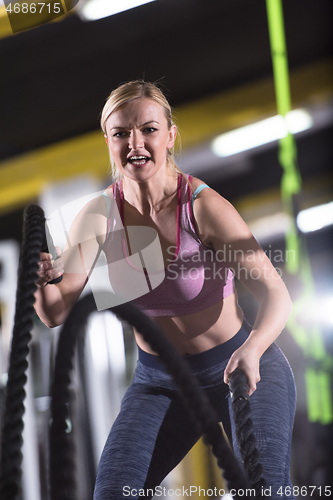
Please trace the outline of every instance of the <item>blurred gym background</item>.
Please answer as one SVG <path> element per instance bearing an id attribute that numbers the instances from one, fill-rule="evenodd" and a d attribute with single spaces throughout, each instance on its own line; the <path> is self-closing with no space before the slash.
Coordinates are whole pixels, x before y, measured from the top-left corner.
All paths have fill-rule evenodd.
<path id="1" fill-rule="evenodd" d="M 2 396 L 6 383 L 7 364 L 15 303 L 16 278 L 21 238 L 23 209 L 30 203 L 39 203 L 48 215 L 66 203 L 107 187 L 111 182 L 108 173 L 109 157 L 99 125 L 100 112 L 111 90 L 123 82 L 139 78 L 160 83 L 173 108 L 181 139 L 176 154 L 177 163 L 186 172 L 198 176 L 235 205 L 286 282 L 295 304 L 294 316 L 278 340 L 294 371 L 298 391 L 297 410 L 293 439 L 292 480 L 298 486 L 316 486 L 311 498 L 324 496 L 325 486 L 332 486 L 333 444 L 332 377 L 333 373 L 333 174 L 332 127 L 333 123 L 332 0 L 283 0 L 283 7 L 293 113 L 290 118 L 297 147 L 297 161 L 303 188 L 294 200 L 298 238 L 307 249 L 303 271 L 289 267 L 285 241 L 291 222 L 281 200 L 281 182 L 283 171 L 278 156 L 278 137 L 272 127 L 277 114 L 266 7 L 265 0 L 151 0 L 137 7 L 124 0 L 80 0 L 68 13 L 50 22 L 13 34 L 4 3 L 0 2 L 0 304 L 1 309 L 0 382 Z M 85 344 L 79 345 L 73 383 L 72 429 L 76 438 L 79 500 L 90 500 L 100 451 L 135 367 L 136 351 L 130 326 L 119 322 L 109 313 L 101 313 L 90 318 Z M 35 317 L 29 362 L 23 452 L 23 500 L 47 500 L 47 435 L 49 416 L 49 393 L 58 329 L 49 330 Z M 170 488 L 195 485 L 207 488 L 223 484 L 209 451 L 201 441 L 165 482 Z M 254 321 L 257 305 L 244 288 L 237 284 L 240 302 L 249 321 Z M 257 125 L 230 141 L 229 131 L 242 132 L 244 126 Z"/>

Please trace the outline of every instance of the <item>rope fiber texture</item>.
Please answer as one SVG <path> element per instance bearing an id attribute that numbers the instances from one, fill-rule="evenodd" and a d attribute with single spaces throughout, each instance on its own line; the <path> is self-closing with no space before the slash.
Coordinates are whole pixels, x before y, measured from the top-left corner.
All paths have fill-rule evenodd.
<path id="1" fill-rule="evenodd" d="M 43 209 L 36 205 L 29 205 L 24 212 L 23 235 L 20 256 L 16 297 L 16 306 L 7 385 L 6 390 L 1 441 L 0 500 L 16 500 L 21 497 L 22 455 L 21 449 L 23 441 L 22 437 L 25 392 L 24 387 L 27 380 L 26 372 L 28 365 L 27 359 L 29 352 L 28 345 L 31 339 L 31 331 L 33 326 L 34 306 L 34 293 L 36 289 L 36 284 L 39 256 L 45 236 L 45 221 Z"/>
<path id="2" fill-rule="evenodd" d="M 229 385 L 231 393 L 233 414 L 236 430 L 236 435 L 246 474 L 251 488 L 255 489 L 256 493 L 256 498 L 262 497 L 262 488 L 267 484 L 263 476 L 263 468 L 259 461 L 260 457 L 256 445 L 256 441 L 253 432 L 253 423 L 250 416 L 251 412 L 248 391 L 248 385 L 246 376 L 241 370 L 236 369 L 231 376 Z"/>

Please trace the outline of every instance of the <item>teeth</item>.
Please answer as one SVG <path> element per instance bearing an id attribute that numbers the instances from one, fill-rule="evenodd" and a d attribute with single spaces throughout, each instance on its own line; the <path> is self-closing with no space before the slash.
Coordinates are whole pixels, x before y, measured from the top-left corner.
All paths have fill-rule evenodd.
<path id="1" fill-rule="evenodd" d="M 145 156 L 132 156 L 131 158 L 130 156 L 130 161 L 137 160 L 145 160 L 148 158 Z"/>

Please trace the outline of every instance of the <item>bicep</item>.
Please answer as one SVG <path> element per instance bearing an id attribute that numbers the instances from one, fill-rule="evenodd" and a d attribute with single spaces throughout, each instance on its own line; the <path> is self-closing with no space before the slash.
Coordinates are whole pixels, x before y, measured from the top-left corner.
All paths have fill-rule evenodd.
<path id="1" fill-rule="evenodd" d="M 260 301 L 270 290 L 279 288 L 284 285 L 278 273 L 264 251 L 252 235 L 246 235 L 244 232 L 244 239 L 232 241 L 228 244 L 228 256 L 227 263 L 229 268 L 231 268 L 238 280 L 242 282 L 256 298 Z M 216 243 L 217 248 L 221 248 L 221 240 L 218 239 Z"/>
<path id="2" fill-rule="evenodd" d="M 217 252 L 219 259 L 224 261 L 229 268 L 233 271 L 235 276 L 245 285 L 259 301 L 267 291 L 272 288 L 278 288 L 284 285 L 278 273 L 264 251 L 256 240 L 245 222 L 235 208 L 226 200 L 214 192 L 213 196 L 202 198 L 202 207 L 198 206 L 198 224 L 202 229 L 202 236 L 209 245 Z"/>

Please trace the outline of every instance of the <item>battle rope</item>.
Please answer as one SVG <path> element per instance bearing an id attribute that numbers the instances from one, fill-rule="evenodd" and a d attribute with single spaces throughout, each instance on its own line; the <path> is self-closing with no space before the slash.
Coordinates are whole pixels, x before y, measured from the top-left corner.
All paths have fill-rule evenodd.
<path id="1" fill-rule="evenodd" d="M 162 362 L 177 384 L 185 402 L 190 410 L 198 425 L 198 432 L 205 435 L 207 442 L 212 446 L 212 450 L 217 459 L 218 464 L 223 471 L 229 489 L 239 490 L 243 491 L 250 486 L 247 482 L 232 452 L 224 439 L 214 409 L 198 385 L 187 364 L 175 351 L 172 344 L 152 321 L 132 304 L 127 303 L 110 309 L 116 315 L 136 328 L 159 356 Z M 74 473 L 68 474 L 75 469 L 72 438 L 68 430 L 69 407 L 70 397 L 69 386 L 77 335 L 83 334 L 85 324 L 88 316 L 96 310 L 95 301 L 92 294 L 86 296 L 75 305 L 67 319 L 60 334 L 55 366 L 54 379 L 52 391 L 52 423 L 50 433 L 50 464 L 51 500 L 73 500 L 75 496 L 75 490 Z M 248 429 L 241 444 L 241 450 L 250 438 L 251 444 L 249 454 L 251 458 L 256 453 L 252 429 Z M 246 463 L 246 471 L 249 475 L 250 481 L 253 481 L 252 465 L 258 466 L 255 460 L 248 459 Z M 255 474 L 256 496 L 260 497 L 262 482 L 258 483 L 256 469 Z M 236 423 L 236 428 L 240 428 L 243 433 L 243 426 Z M 234 411 L 238 412 L 237 401 L 234 405 Z M 232 387 L 237 387 L 237 379 Z"/>
<path id="2" fill-rule="evenodd" d="M 27 358 L 29 351 L 28 345 L 31 339 L 31 332 L 33 324 L 35 283 L 37 275 L 39 255 L 45 238 L 44 212 L 38 205 L 29 205 L 24 213 L 23 235 L 19 266 L 16 299 L 16 306 L 9 367 L 5 401 L 5 408 L 2 427 L 1 446 L 0 495 L 1 500 L 16 500 L 21 493 L 22 436 L 25 392 L 24 388 L 27 378 L 25 373 L 28 365 Z"/>
<path id="3" fill-rule="evenodd" d="M 256 493 L 256 497 L 261 497 L 266 483 L 263 477 L 263 470 L 262 466 L 259 462 L 259 453 L 256 447 L 256 442 L 253 433 L 253 423 L 250 417 L 251 413 L 248 391 L 248 383 L 246 375 L 240 370 L 236 369 L 231 376 L 229 385 L 231 393 L 232 405 L 234 419 L 236 430 L 236 435 L 246 474 L 251 488 L 255 489 Z"/>

